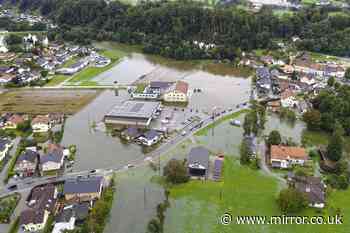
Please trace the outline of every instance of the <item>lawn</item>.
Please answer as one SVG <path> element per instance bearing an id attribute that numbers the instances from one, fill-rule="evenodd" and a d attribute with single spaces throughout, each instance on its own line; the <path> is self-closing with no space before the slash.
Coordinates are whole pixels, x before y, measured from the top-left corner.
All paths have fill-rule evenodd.
<path id="1" fill-rule="evenodd" d="M 240 111 L 239 111 L 225 116 L 216 121 L 209 125 L 201 129 L 197 132 L 196 131 L 195 136 L 202 136 L 206 135 L 208 131 L 214 127 L 215 127 L 223 122 L 231 119 L 236 118 L 242 114 L 249 112 L 249 110 L 245 109 Z"/>
<path id="2" fill-rule="evenodd" d="M 73 57 L 67 61 L 63 64 L 62 68 L 67 68 L 78 62 L 79 58 L 75 56 L 76 57 Z"/>
<path id="3" fill-rule="evenodd" d="M 338 210 L 344 217 L 344 225 L 338 225 L 248 225 L 250 224 L 240 225 L 232 223 L 227 226 L 219 224 L 220 216 L 226 212 L 232 214 L 232 216 L 269 216 L 282 215 L 276 203 L 276 198 L 279 189 L 279 185 L 275 178 L 264 175 L 259 171 L 253 170 L 249 168 L 240 166 L 237 160 L 226 157 L 224 167 L 224 175 L 223 182 L 218 183 L 209 181 L 191 181 L 187 183 L 170 188 L 171 206 L 166 214 L 165 232 L 180 232 L 193 233 L 198 232 L 209 233 L 229 233 L 236 232 L 243 233 L 247 232 L 270 233 L 308 233 L 315 232 L 319 233 L 348 232 L 350 225 L 350 210 L 346 209 L 350 203 L 350 190 L 344 191 L 334 191 L 329 195 L 327 205 L 323 213 L 317 213 L 316 210 L 309 208 L 296 215 L 307 216 L 311 216 L 323 214 L 325 216 L 335 215 Z"/>
<path id="4" fill-rule="evenodd" d="M 93 81 L 92 79 L 98 75 L 110 69 L 119 62 L 121 58 L 127 54 L 127 53 L 118 49 L 114 49 L 110 48 L 112 49 L 104 49 L 99 53 L 103 56 L 107 57 L 111 59 L 111 63 L 108 65 L 104 67 L 88 67 L 79 72 L 72 77 L 67 84 L 68 85 L 73 85 L 92 86 L 97 86 L 98 84 L 99 83 Z"/>
<path id="5" fill-rule="evenodd" d="M 3 223 L 7 224 L 10 222 L 10 218 L 20 199 L 20 195 L 17 193 L 10 195 L 0 199 L 0 223 L 5 224 Z"/>
<path id="6" fill-rule="evenodd" d="M 115 65 L 116 60 L 112 60 L 111 64 L 110 64 L 105 67 L 100 68 L 96 67 L 90 67 L 86 68 L 74 75 L 74 77 L 67 83 L 72 84 L 76 84 L 79 82 L 89 81 L 99 74 L 104 72 L 111 68 Z"/>
<path id="7" fill-rule="evenodd" d="M 331 135 L 325 132 L 319 131 L 314 131 L 304 130 L 302 136 L 302 141 L 305 146 L 319 146 L 323 145 L 324 146 L 328 145 L 329 140 L 331 136 Z M 350 137 L 345 137 L 344 140 L 344 146 L 345 150 L 349 155 L 350 151 Z"/>
<path id="8" fill-rule="evenodd" d="M 60 84 L 72 76 L 60 75 L 56 75 L 54 76 L 53 76 L 45 86 L 56 86 Z"/>

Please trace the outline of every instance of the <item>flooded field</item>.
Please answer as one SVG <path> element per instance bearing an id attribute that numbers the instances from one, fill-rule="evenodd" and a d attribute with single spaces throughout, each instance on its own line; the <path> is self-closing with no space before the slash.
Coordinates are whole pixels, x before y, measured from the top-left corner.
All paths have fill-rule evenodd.
<path id="1" fill-rule="evenodd" d="M 77 112 L 92 101 L 100 92 L 95 90 L 17 90 L 3 93 L 0 96 L 0 112 L 13 112 L 33 114 L 46 114 L 52 112 L 69 114 L 73 114 Z"/>
<path id="2" fill-rule="evenodd" d="M 95 124 L 100 125 L 105 114 L 115 105 L 128 98 L 126 91 L 121 92 L 116 97 L 114 91 L 105 91 L 99 95 L 96 99 L 78 113 L 66 120 L 64 136 L 62 141 L 63 145 L 68 145 L 73 144 L 77 146 L 76 162 L 74 166 L 74 170 L 77 171 L 99 168 L 108 168 L 112 166 L 126 165 L 130 161 L 144 157 L 139 146 L 132 144 L 122 144 L 119 138 L 115 138 L 100 130 L 95 130 L 91 127 Z"/>

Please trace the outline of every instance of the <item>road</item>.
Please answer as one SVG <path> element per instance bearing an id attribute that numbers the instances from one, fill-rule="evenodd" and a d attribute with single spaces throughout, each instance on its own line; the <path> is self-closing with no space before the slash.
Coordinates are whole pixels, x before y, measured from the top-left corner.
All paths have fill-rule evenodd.
<path id="1" fill-rule="evenodd" d="M 154 162 L 163 154 L 169 151 L 176 146 L 182 142 L 186 140 L 191 138 L 195 133 L 202 129 L 226 116 L 250 107 L 248 105 L 244 106 L 241 103 L 240 107 L 239 107 L 231 111 L 227 111 L 223 114 L 221 114 L 213 119 L 209 117 L 201 121 L 201 126 L 196 128 L 194 126 L 198 125 L 198 122 L 193 122 L 185 126 L 182 131 L 186 131 L 186 135 L 182 135 L 182 132 L 180 132 L 148 155 Z M 78 176 L 85 176 L 90 174 L 90 171 L 80 171 L 78 172 L 74 172 L 66 173 L 61 176 L 57 177 L 40 177 L 21 179 L 15 182 L 8 184 L 7 187 L 0 187 L 0 198 L 7 195 L 17 192 L 21 193 L 29 190 L 36 186 L 52 182 L 58 182 L 66 180 L 75 178 Z M 114 166 L 102 168 L 96 168 L 94 175 L 102 175 L 104 176 L 112 173 L 113 172 L 120 172 L 124 171 L 128 169 L 128 165 L 132 165 L 133 168 L 137 167 L 142 166 L 148 162 L 143 159 L 139 159 L 137 160 L 129 161 L 128 164 L 120 164 L 118 167 Z M 14 184 L 18 185 L 16 190 L 9 190 L 8 187 Z"/>

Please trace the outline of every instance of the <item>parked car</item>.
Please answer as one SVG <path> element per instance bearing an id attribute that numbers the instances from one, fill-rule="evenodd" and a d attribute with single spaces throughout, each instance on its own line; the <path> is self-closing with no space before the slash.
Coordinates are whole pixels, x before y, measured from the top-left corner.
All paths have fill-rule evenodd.
<path id="1" fill-rule="evenodd" d="M 12 190 L 10 191 L 15 190 L 18 188 L 16 184 L 8 186 L 8 190 Z"/>

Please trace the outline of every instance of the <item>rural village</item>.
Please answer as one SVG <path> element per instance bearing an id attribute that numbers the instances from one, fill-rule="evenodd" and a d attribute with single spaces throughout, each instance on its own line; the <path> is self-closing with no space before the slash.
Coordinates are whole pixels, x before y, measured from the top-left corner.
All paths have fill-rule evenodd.
<path id="1" fill-rule="evenodd" d="M 303 38 L 297 36 L 275 41 L 273 49 L 239 50 L 233 60 L 221 58 L 190 61 L 180 61 L 145 52 L 134 45 L 127 45 L 102 39 L 89 43 L 52 36 L 47 32 L 60 29 L 60 25 L 49 18 L 30 11 L 22 11 L 4 2 L 0 9 L 0 232 L 71 233 L 164 232 L 346 232 L 350 228 L 349 196 L 350 170 L 349 164 L 350 142 L 350 58 L 297 49 Z M 283 224 L 267 227 L 267 231 L 247 225 L 242 228 L 224 223 L 221 216 L 227 212 L 231 218 L 237 215 L 266 215 L 343 216 L 345 222 L 341 225 L 315 228 L 311 225 L 283 228 Z M 190 42 L 192 49 L 208 56 L 218 50 L 219 45 L 195 40 Z M 300 3 L 286 1 L 276 5 L 278 10 L 286 8 L 297 12 L 304 6 Z M 316 7 L 338 7 L 348 13 L 348 4 L 318 1 Z M 257 13 L 264 8 L 264 3 L 251 1 L 248 5 L 250 11 Z"/>

